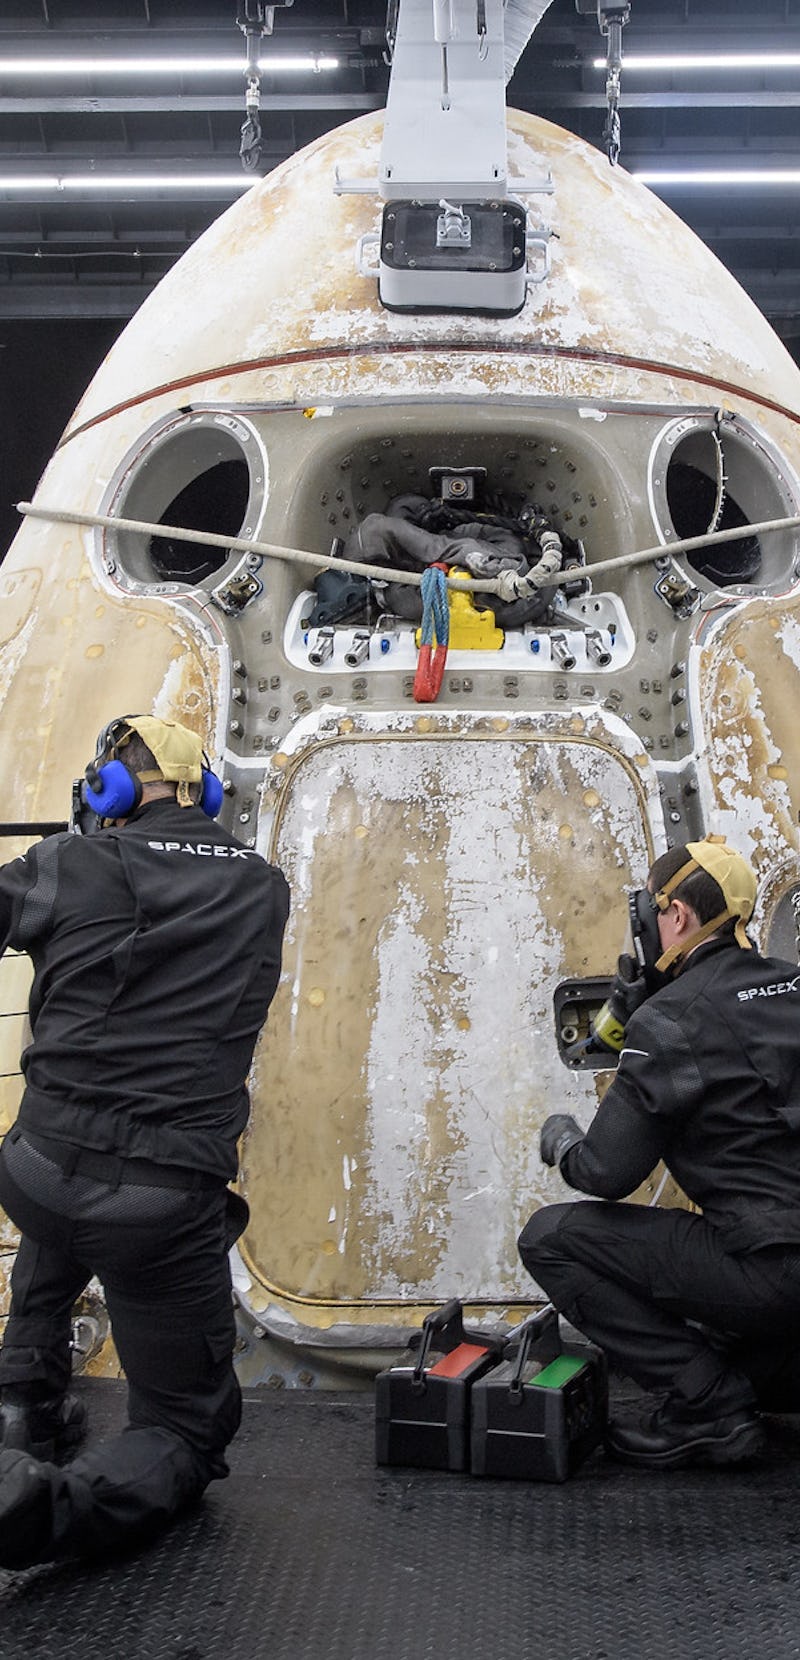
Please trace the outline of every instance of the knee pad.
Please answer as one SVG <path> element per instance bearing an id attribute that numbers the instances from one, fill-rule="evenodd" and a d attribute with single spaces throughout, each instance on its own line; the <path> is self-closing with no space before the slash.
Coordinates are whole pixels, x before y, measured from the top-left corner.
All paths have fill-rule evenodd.
<path id="1" fill-rule="evenodd" d="M 543 1247 L 546 1253 L 547 1242 L 554 1231 L 560 1226 L 566 1215 L 576 1208 L 573 1204 L 555 1204 L 543 1206 L 529 1218 L 518 1239 L 518 1250 L 523 1262 L 538 1260 L 538 1250 Z"/>

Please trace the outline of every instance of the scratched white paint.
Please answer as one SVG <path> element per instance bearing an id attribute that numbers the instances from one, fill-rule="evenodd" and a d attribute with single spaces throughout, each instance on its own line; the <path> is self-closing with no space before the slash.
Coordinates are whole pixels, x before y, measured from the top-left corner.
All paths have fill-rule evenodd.
<path id="1" fill-rule="evenodd" d="M 413 823 L 417 846 L 399 859 L 400 879 L 387 893 L 374 949 L 376 986 L 363 1062 L 365 1117 L 356 1128 L 360 1156 L 342 1152 L 339 1177 L 317 1168 L 315 1138 L 302 1132 L 302 1090 L 285 1084 L 298 1108 L 284 1131 L 304 1163 L 304 1181 L 325 1200 L 319 1208 L 339 1225 L 338 1255 L 345 1260 L 344 1235 L 355 1241 L 357 1269 L 368 1273 L 367 1295 L 386 1298 L 445 1297 L 461 1282 L 488 1298 L 526 1295 L 526 1282 L 513 1245 L 526 1211 L 565 1192 L 558 1176 L 543 1169 L 538 1154 L 537 1126 L 547 1111 L 559 1106 L 588 1126 L 597 1104 L 594 1076 L 569 1071 L 558 1061 L 552 1038 L 554 989 L 564 976 L 564 928 L 556 923 L 544 873 L 563 854 L 559 815 L 540 823 L 531 814 L 529 772 L 534 755 L 541 787 L 569 813 L 565 756 L 599 795 L 597 829 L 645 855 L 639 806 L 628 776 L 613 757 L 577 743 L 539 747 L 492 739 L 469 745 L 418 739 L 403 743 L 347 743 L 307 754 L 283 808 L 277 852 L 295 895 L 288 935 L 313 938 L 321 836 L 331 837 L 331 804 L 344 796 L 354 821 L 370 826 L 370 801 L 399 808 L 389 824 Z M 411 1284 L 397 1268 L 421 1234 L 429 1237 L 429 1266 Z M 334 1016 L 340 1047 L 348 1053 L 350 996 L 344 986 Z M 431 881 L 441 894 L 434 911 L 447 922 L 444 939 L 431 926 L 426 897 Z M 283 1165 L 290 1148 L 276 1114 L 274 1157 Z M 347 833 L 341 827 L 343 863 L 352 858 Z M 430 800 L 429 839 L 420 804 Z M 303 1002 L 299 981 L 292 1016 Z"/>
<path id="2" fill-rule="evenodd" d="M 762 685 L 750 668 L 731 653 L 731 630 L 742 613 L 742 606 L 720 614 L 711 624 L 703 655 L 695 651 L 690 663 L 690 698 L 697 729 L 704 734 L 696 762 L 714 833 L 724 834 L 763 875 L 786 859 L 785 829 L 793 819 L 788 784 L 766 770 L 780 765 L 783 759 L 765 713 Z M 797 669 L 800 656 L 800 629 L 794 616 L 784 615 L 770 634 L 770 654 L 774 638 L 792 669 Z M 781 667 L 783 698 L 792 697 Z M 708 706 L 709 686 L 714 686 L 714 698 Z"/>
<path id="3" fill-rule="evenodd" d="M 424 1005 L 426 976 L 419 971 L 398 1019 L 391 991 L 406 933 L 393 928 L 390 949 L 381 952 L 381 996 L 368 1059 L 370 1074 L 387 1038 L 399 1052 L 433 1060 L 433 1087 L 443 1095 L 448 1122 L 462 1131 L 448 1157 L 446 1213 L 435 1218 L 442 1244 L 438 1269 L 439 1285 L 465 1283 L 471 1273 L 482 1286 L 490 1285 L 498 1263 L 505 1263 L 513 1236 L 508 1224 L 507 1193 L 519 1180 L 513 1121 L 526 1113 L 530 1098 L 532 1033 L 546 1013 L 547 994 L 560 976 L 561 943 L 542 916 L 534 882 L 520 880 L 527 856 L 513 822 L 523 811 L 518 770 L 501 766 L 480 767 L 486 789 L 451 816 L 442 853 L 442 869 L 450 899 L 446 965 L 461 991 L 456 1004 L 469 1017 L 469 1030 L 458 1034 L 451 1017 L 433 1042 L 429 1034 L 430 1018 L 417 1022 Z M 380 1092 L 376 1092 L 372 1119 L 374 1178 L 386 1164 L 393 1179 L 390 1203 L 400 1235 L 409 1224 L 406 1182 L 424 1183 L 424 1169 L 404 1162 L 392 1169 L 382 1124 Z M 392 1103 L 392 1118 L 400 1122 L 420 1098 L 417 1072 L 407 1066 Z M 443 761 L 442 789 L 462 807 L 463 763 L 455 753 Z M 523 1178 L 532 1184 L 541 1177 L 534 1133 L 521 1151 Z M 426 1151 L 411 1143 L 406 1155 Z"/>
<path id="4" fill-rule="evenodd" d="M 19 633 L 0 648 L 0 707 L 1 709 L 11 688 L 14 678 L 22 666 L 30 640 L 36 630 L 38 621 L 38 613 L 35 608 L 28 615 Z"/>
<path id="5" fill-rule="evenodd" d="M 779 622 L 775 636 L 787 657 L 798 671 L 800 671 L 800 622 L 795 615 L 785 617 Z"/>

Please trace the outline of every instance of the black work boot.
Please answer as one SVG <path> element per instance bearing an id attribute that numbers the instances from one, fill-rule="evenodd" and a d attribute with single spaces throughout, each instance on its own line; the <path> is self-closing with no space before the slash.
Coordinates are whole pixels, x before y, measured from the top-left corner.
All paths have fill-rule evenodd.
<path id="1" fill-rule="evenodd" d="M 55 1554 L 52 1543 L 53 1496 L 49 1476 L 55 1474 L 53 1468 L 39 1462 L 24 1452 L 11 1450 L 0 1452 L 0 1567 L 12 1570 L 51 1560 Z"/>
<path id="2" fill-rule="evenodd" d="M 87 1431 L 87 1414 L 85 1406 L 76 1396 L 68 1394 L 58 1400 L 14 1401 L 5 1397 L 0 1405 L 0 1449 L 26 1452 L 36 1458 L 48 1461 L 67 1455 L 81 1443 Z"/>
<path id="3" fill-rule="evenodd" d="M 707 1418 L 671 1415 L 666 1406 L 661 1406 L 640 1424 L 609 1423 L 604 1447 L 609 1456 L 620 1462 L 648 1469 L 674 1469 L 693 1464 L 731 1465 L 750 1461 L 764 1449 L 764 1434 L 756 1414 L 748 1407 L 742 1407 L 723 1416 Z"/>

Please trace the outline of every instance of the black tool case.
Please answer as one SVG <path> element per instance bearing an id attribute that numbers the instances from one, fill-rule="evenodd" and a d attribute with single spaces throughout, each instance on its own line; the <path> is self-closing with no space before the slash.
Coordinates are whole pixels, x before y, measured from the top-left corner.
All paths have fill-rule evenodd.
<path id="1" fill-rule="evenodd" d="M 590 1345 L 561 1345 L 556 1309 L 548 1305 L 524 1323 L 507 1343 L 503 1362 L 474 1384 L 471 1394 L 471 1468 L 474 1475 L 563 1482 L 603 1440 L 608 1412 L 607 1365 L 602 1351 Z"/>
<path id="2" fill-rule="evenodd" d="M 470 1440 L 470 1395 L 475 1383 L 500 1361 L 505 1338 L 465 1331 L 462 1322 L 462 1303 L 455 1298 L 439 1310 L 427 1316 L 411 1347 L 396 1365 L 378 1374 L 376 1381 L 376 1459 L 379 1464 L 406 1465 L 442 1470 L 463 1471 L 469 1468 Z"/>

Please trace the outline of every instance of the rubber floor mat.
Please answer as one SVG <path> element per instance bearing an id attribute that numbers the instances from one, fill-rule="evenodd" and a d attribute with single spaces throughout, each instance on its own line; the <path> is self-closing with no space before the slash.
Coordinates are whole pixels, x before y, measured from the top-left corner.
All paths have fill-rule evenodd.
<path id="1" fill-rule="evenodd" d="M 242 1429 L 230 1451 L 231 1477 L 210 1487 L 201 1506 L 136 1555 L 95 1566 L 62 1565 L 0 1575 L 0 1660 L 265 1660 L 640 1660 L 749 1660 L 762 1651 L 775 1660 L 800 1657 L 800 1419 L 769 1420 L 768 1452 L 753 1469 L 645 1474 L 611 1464 L 599 1451 L 564 1485 L 487 1481 L 467 1475 L 375 1467 L 372 1394 L 248 1391 Z M 125 1393 L 120 1385 L 83 1379 L 79 1386 L 92 1411 L 93 1439 L 121 1423 Z"/>

